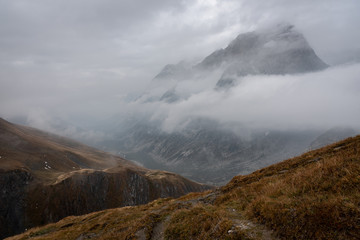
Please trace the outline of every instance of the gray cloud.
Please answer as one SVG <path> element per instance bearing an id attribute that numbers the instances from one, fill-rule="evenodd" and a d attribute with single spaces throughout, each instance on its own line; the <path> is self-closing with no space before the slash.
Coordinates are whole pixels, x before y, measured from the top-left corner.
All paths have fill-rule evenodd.
<path id="1" fill-rule="evenodd" d="M 227 91 L 218 91 L 210 89 L 194 94 L 186 100 L 173 104 L 162 103 L 159 108 L 158 103 L 148 103 L 143 106 L 139 106 L 141 112 L 144 107 L 154 112 L 152 119 L 160 119 L 164 130 L 169 132 L 181 130 L 191 119 L 202 118 L 208 118 L 216 120 L 226 125 L 235 122 L 249 128 L 287 129 L 325 129 L 337 126 L 349 126 L 360 129 L 360 109 L 359 105 L 360 99 L 360 86 L 359 82 L 360 64 L 353 64 L 330 68 L 320 72 L 294 75 L 268 75 L 248 76 L 241 79 L 238 85 Z"/>
<path id="2" fill-rule="evenodd" d="M 225 1 L 189 1 L 168 1 L 164 0 L 148 1 L 82 0 L 74 1 L 16 0 L 10 1 L 0 0 L 0 116 L 10 117 L 22 114 L 26 115 L 39 110 L 68 120 L 75 119 L 87 119 L 91 120 L 109 117 L 117 112 L 123 112 L 136 107 L 128 102 L 145 90 L 151 79 L 166 63 L 175 63 L 181 60 L 197 61 L 216 49 L 226 46 L 228 42 L 239 34 L 269 24 L 280 21 L 289 21 L 302 31 L 318 54 L 327 62 L 331 64 L 342 63 L 346 61 L 360 59 L 360 35 L 357 24 L 360 20 L 360 3 L 356 0 L 334 1 L 301 1 L 271 0 L 265 2 L 229 0 Z M 214 105 L 233 103 L 235 94 L 224 98 L 210 90 L 210 86 L 199 84 L 205 91 L 194 95 L 189 100 L 176 106 L 175 110 L 158 111 L 160 115 L 168 115 L 164 124 L 170 129 L 172 119 L 176 119 L 177 110 L 193 111 L 185 105 L 208 107 L 201 102 L 202 98 L 214 97 L 220 101 Z M 224 118 L 238 120 L 229 113 L 223 112 Z M 211 114 L 195 108 L 197 112 L 210 116 Z M 255 113 L 248 112 L 249 117 L 257 117 Z M 346 103 L 349 99 L 345 98 L 340 105 Z M 338 98 L 349 97 L 339 95 Z M 185 90 L 189 85 L 183 85 Z"/>

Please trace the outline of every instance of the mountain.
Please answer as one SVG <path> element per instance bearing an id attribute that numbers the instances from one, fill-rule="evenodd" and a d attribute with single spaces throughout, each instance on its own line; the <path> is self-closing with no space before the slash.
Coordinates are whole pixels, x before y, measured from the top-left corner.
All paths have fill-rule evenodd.
<path id="1" fill-rule="evenodd" d="M 173 173 L 162 171 L 155 171 L 144 168 L 122 158 L 92 148 L 71 140 L 31 128 L 12 124 L 0 118 L 0 239 L 18 233 L 28 228 L 56 221 L 67 216 L 84 214 L 100 210 L 117 207 L 143 204 L 161 197 L 178 197 L 190 192 L 207 190 L 211 187 L 193 182 Z"/>
<path id="2" fill-rule="evenodd" d="M 237 78 L 249 75 L 267 74 L 268 75 L 290 74 L 303 73 L 322 70 L 328 67 L 316 54 L 310 46 L 302 34 L 295 30 L 294 26 L 287 24 L 278 24 L 275 28 L 240 34 L 224 49 L 219 49 L 208 56 L 200 63 L 196 66 L 202 69 L 208 69 L 225 65 L 225 70 L 217 83 L 217 87 L 228 87 L 234 85 Z"/>
<path id="3" fill-rule="evenodd" d="M 221 71 L 221 75 L 216 84 L 216 88 L 225 88 L 233 86 L 239 78 L 249 75 L 271 75 L 304 73 L 323 70 L 328 67 L 316 54 L 302 34 L 292 25 L 283 23 L 270 28 L 239 34 L 226 48 L 217 50 L 206 57 L 198 64 L 191 66 L 183 62 L 176 64 L 167 64 L 153 80 L 160 81 L 164 81 L 175 80 L 179 81 L 193 78 L 197 75 L 203 75 L 212 74 L 216 70 Z M 200 78 L 206 78 L 204 75 Z"/>
<path id="4" fill-rule="evenodd" d="M 39 239 L 189 239 L 324 239 L 360 239 L 360 183 L 359 179 L 360 169 L 360 135 L 320 149 L 311 151 L 299 156 L 254 172 L 248 175 L 234 177 L 228 184 L 215 190 L 199 193 L 193 193 L 177 199 L 170 198 L 157 200 L 142 206 L 127 207 L 107 210 L 76 217 L 68 217 L 58 222 L 38 228 L 31 229 L 23 234 L 8 239 L 10 240 L 34 238 Z"/>
<path id="5" fill-rule="evenodd" d="M 320 147 L 313 142 L 328 129 L 318 129 L 276 130 L 269 128 L 253 128 L 242 122 L 220 123 L 208 118 L 189 115 L 181 124 L 186 125 L 181 130 L 165 131 L 163 125 L 167 117 L 167 113 L 172 111 L 172 106 L 177 109 L 190 108 L 187 101 L 191 96 L 196 105 L 196 97 L 213 96 L 220 96 L 212 93 L 224 94 L 220 97 L 225 98 L 231 87 L 238 84 L 241 89 L 241 79 L 248 75 L 268 75 L 299 74 L 322 70 L 328 67 L 316 54 L 305 38 L 294 26 L 287 24 L 280 24 L 272 28 L 263 29 L 252 32 L 240 34 L 223 49 L 217 50 L 206 57 L 198 64 L 192 65 L 183 61 L 177 64 L 166 65 L 152 81 L 146 92 L 138 98 L 134 105 L 141 109 L 169 109 L 164 115 L 163 119 L 152 112 L 148 114 L 143 113 L 126 120 L 121 117 L 114 118 L 112 123 L 107 124 L 109 137 L 97 146 L 111 151 L 120 152 L 149 168 L 162 169 L 179 173 L 191 179 L 211 184 L 224 184 L 237 174 L 244 174 L 302 153 L 311 148 Z M 323 143 L 327 144 L 356 134 L 346 130 L 335 133 L 339 136 Z M 233 110 L 239 115 L 243 111 L 235 106 L 222 106 Z"/>
<path id="6" fill-rule="evenodd" d="M 113 141 L 104 144 L 110 149 L 118 149 L 130 159 L 134 159 L 149 168 L 156 169 L 163 169 L 170 171 L 176 172 L 193 180 L 209 184 L 221 185 L 229 181 L 234 175 L 245 174 L 274 163 L 300 154 L 304 152 L 308 149 L 311 142 L 323 133 L 320 131 L 275 131 L 244 129 L 239 133 L 235 133 L 231 128 L 227 128 L 217 122 L 206 119 L 197 119 L 189 123 L 187 127 L 181 131 L 169 133 L 163 131 L 158 126 L 141 122 L 133 121 L 132 125 L 128 124 L 123 133 L 115 134 Z"/>

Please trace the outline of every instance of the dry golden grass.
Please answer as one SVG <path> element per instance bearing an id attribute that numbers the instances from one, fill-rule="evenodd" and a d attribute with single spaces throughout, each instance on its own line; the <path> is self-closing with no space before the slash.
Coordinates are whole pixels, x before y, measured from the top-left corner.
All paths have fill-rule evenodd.
<path id="1" fill-rule="evenodd" d="M 160 236 L 166 239 L 271 239 L 275 238 L 269 230 L 264 229 L 263 225 L 268 226 L 280 239 L 360 239 L 360 136 L 358 136 L 274 165 L 245 176 L 237 176 L 227 185 L 217 190 L 187 195 L 178 199 L 160 199 L 143 206 L 114 209 L 78 217 L 69 217 L 57 223 L 34 229 L 10 239 L 75 239 L 81 236 L 90 236 L 94 239 L 151 239 L 158 234 L 158 228 L 163 228 Z"/>
<path id="2" fill-rule="evenodd" d="M 276 231 L 280 237 L 287 239 L 291 238 L 300 239 L 360 239 L 360 137 L 356 137 L 322 149 L 310 152 L 299 157 L 291 159 L 256 172 L 244 177 L 235 177 L 228 185 L 223 188 L 224 195 L 216 200 L 218 204 L 230 201 L 239 201 L 238 207 L 250 218 L 265 224 Z"/>
<path id="3" fill-rule="evenodd" d="M 180 209 L 172 213 L 170 221 L 167 223 L 167 227 L 165 231 L 165 239 L 180 239 L 178 240 L 187 239 L 246 239 L 246 235 L 240 231 L 234 232 L 234 234 L 229 234 L 228 232 L 233 226 L 233 221 L 227 216 L 230 214 L 223 209 L 210 205 L 198 204 L 188 209 L 186 208 Z"/>

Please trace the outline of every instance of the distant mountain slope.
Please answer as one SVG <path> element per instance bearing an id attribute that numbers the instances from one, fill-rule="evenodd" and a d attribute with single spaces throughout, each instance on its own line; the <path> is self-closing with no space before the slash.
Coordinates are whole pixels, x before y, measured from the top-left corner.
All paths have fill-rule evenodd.
<path id="1" fill-rule="evenodd" d="M 194 180 L 200 182 L 219 185 L 227 182 L 235 175 L 248 173 L 260 168 L 300 154 L 304 152 L 308 149 L 310 143 L 322 133 L 321 131 L 279 131 L 249 130 L 243 134 L 237 134 L 231 131 L 231 128 L 225 128 L 217 122 L 204 119 L 200 119 L 190 122 L 184 130 L 177 132 L 169 133 L 162 131 L 159 127 L 140 122 L 133 121 L 133 125 L 129 124 L 127 128 L 121 128 L 126 131 L 124 134 L 120 133 L 114 137 L 114 141 L 106 144 L 111 149 L 118 149 L 131 159 L 135 159 L 149 168 L 162 169 L 175 172 Z"/>
<path id="2" fill-rule="evenodd" d="M 354 136 L 358 133 L 353 129 L 348 127 L 334 127 L 325 132 L 316 138 L 310 145 L 310 149 L 316 149 L 344 139 L 350 136 Z"/>
<path id="3" fill-rule="evenodd" d="M 245 176 L 236 176 L 225 186 L 215 190 L 202 193 L 195 193 L 176 199 L 163 199 L 154 201 L 146 205 L 113 209 L 76 217 L 68 217 L 56 223 L 32 229 L 23 234 L 9 239 L 87 239 L 221 239 L 328 239 L 360 239 L 360 135 L 299 156 L 257 171 Z"/>
<path id="4" fill-rule="evenodd" d="M 177 197 L 193 191 L 202 191 L 210 187 L 198 184 L 173 173 L 149 170 L 138 166 L 129 161 L 86 146 L 74 141 L 31 128 L 12 124 L 0 118 L 0 238 L 19 233 L 28 228 L 49 223 L 70 215 L 78 215 L 109 208 L 139 204 L 143 204 L 161 197 Z"/>

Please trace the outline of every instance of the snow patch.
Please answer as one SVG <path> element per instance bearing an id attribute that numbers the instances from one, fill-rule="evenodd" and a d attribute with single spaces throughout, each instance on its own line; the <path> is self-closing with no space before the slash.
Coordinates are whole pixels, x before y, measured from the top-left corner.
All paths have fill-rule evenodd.
<path id="1" fill-rule="evenodd" d="M 44 169 L 47 170 L 51 169 L 51 167 L 48 163 L 47 161 L 44 161 L 45 166 Z"/>

